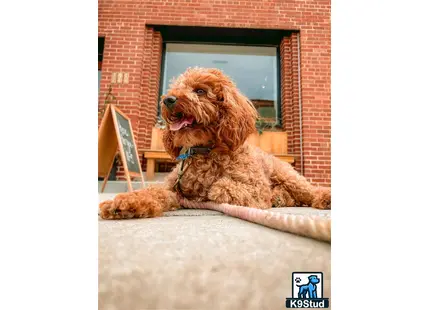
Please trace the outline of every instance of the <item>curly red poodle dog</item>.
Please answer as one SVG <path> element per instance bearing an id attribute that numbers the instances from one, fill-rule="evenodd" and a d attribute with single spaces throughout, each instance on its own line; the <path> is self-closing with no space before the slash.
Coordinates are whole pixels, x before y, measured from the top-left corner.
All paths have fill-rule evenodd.
<path id="1" fill-rule="evenodd" d="M 331 209 L 331 189 L 315 187 L 302 176 L 290 165 L 245 142 L 249 135 L 255 132 L 257 113 L 252 103 L 244 96 L 230 79 L 218 69 L 194 68 L 186 71 L 173 82 L 167 94 L 161 98 L 162 116 L 167 124 L 163 140 L 166 151 L 174 158 L 180 157 L 181 161 L 166 179 L 164 188 L 152 187 L 132 192 L 119 194 L 112 200 L 100 203 L 100 216 L 105 219 L 114 219 L 140 217 L 159 217 L 163 212 L 180 208 L 178 197 L 183 197 L 195 201 L 212 201 L 218 203 L 226 203 L 264 209 L 276 207 L 309 206 L 320 209 Z"/>

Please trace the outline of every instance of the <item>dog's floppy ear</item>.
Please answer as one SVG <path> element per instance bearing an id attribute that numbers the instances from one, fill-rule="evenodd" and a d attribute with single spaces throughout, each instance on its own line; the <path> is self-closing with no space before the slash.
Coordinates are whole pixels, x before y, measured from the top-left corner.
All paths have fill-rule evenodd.
<path id="1" fill-rule="evenodd" d="M 250 134 L 254 133 L 256 129 L 255 125 L 258 114 L 254 106 L 250 100 L 242 94 L 239 91 L 233 83 L 226 83 L 222 86 L 221 97 L 220 112 L 219 125 L 217 135 L 217 146 L 234 151 L 244 143 Z"/>
<path id="2" fill-rule="evenodd" d="M 173 141 L 173 133 L 169 130 L 166 128 L 165 130 L 164 128 L 163 138 L 162 140 L 165 148 L 167 152 L 172 158 L 172 159 L 176 159 L 179 156 L 181 148 L 177 147 L 174 146 Z"/>

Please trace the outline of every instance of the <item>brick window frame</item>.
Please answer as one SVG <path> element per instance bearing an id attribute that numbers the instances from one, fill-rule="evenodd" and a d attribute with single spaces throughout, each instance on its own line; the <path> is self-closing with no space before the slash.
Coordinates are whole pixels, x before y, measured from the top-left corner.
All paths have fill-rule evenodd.
<path id="1" fill-rule="evenodd" d="M 281 89 L 280 44 L 283 37 L 290 35 L 291 32 L 286 30 L 259 29 L 239 28 L 202 27 L 200 26 L 169 26 L 163 25 L 159 26 L 155 25 L 153 27 L 162 34 L 163 42 L 162 66 L 161 71 L 163 74 L 164 70 L 166 43 L 172 43 L 226 45 L 255 46 L 265 46 L 276 47 L 277 53 L 277 68 L 278 66 L 277 87 L 278 91 L 277 96 L 277 108 L 282 116 Z M 279 117 L 279 122 L 278 126 L 282 128 L 282 117 Z M 161 74 L 160 85 L 159 89 L 161 90 L 163 76 Z"/>
<path id="2" fill-rule="evenodd" d="M 146 25 L 150 28 L 159 33 L 162 39 L 162 48 L 161 53 L 158 57 L 161 63 L 157 76 L 158 80 L 158 90 L 161 90 L 163 66 L 164 64 L 164 52 L 166 43 L 197 43 L 251 45 L 262 45 L 277 46 L 278 58 L 278 104 L 281 115 L 281 124 L 282 130 L 286 131 L 289 138 L 288 149 L 288 153 L 295 156 L 296 160 L 294 165 L 297 171 L 301 173 L 300 138 L 300 124 L 299 83 L 298 79 L 299 65 L 299 55 L 298 48 L 299 32 L 291 30 L 284 30 L 237 28 L 204 27 L 196 26 L 179 26 L 157 25 Z M 159 113 L 153 115 L 154 123 Z M 146 145 L 150 146 L 150 135 Z"/>

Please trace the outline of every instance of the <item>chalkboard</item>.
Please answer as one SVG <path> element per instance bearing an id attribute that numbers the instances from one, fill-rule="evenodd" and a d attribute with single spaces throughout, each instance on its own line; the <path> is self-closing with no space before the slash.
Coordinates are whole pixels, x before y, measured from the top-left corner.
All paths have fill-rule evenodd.
<path id="1" fill-rule="evenodd" d="M 112 109 L 116 112 L 114 114 L 117 121 L 119 134 L 121 138 L 121 142 L 127 164 L 128 171 L 130 172 L 141 173 L 140 166 L 140 162 L 138 158 L 136 146 L 135 146 L 131 128 L 130 121 L 123 116 L 117 109 Z"/>
<path id="2" fill-rule="evenodd" d="M 134 190 L 131 182 L 131 177 L 135 178 L 137 177 L 142 180 L 142 188 L 144 188 L 144 180 L 141 168 L 135 141 L 130 120 L 123 112 L 113 105 L 108 105 L 103 116 L 99 130 L 98 149 L 98 176 L 104 178 L 101 190 L 103 192 L 108 180 L 111 171 L 114 166 L 117 152 L 118 151 L 124 167 L 124 173 L 127 180 L 128 190 L 132 191 Z"/>

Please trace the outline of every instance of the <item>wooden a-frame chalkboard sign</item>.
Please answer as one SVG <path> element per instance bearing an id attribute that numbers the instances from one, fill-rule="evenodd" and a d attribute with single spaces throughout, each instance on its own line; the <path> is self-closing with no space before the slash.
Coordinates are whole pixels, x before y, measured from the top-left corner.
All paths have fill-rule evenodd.
<path id="1" fill-rule="evenodd" d="M 111 104 L 106 108 L 99 130 L 98 143 L 98 177 L 104 177 L 104 181 L 101 190 L 103 192 L 113 165 L 118 148 L 124 168 L 125 174 L 127 181 L 129 191 L 133 191 L 131 183 L 131 177 L 137 177 L 142 179 L 142 189 L 144 186 L 144 180 L 139 159 L 136 145 L 130 120 L 126 115 L 115 106 Z"/>

